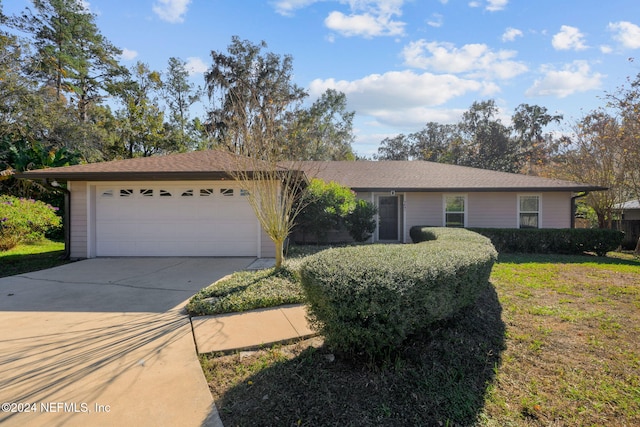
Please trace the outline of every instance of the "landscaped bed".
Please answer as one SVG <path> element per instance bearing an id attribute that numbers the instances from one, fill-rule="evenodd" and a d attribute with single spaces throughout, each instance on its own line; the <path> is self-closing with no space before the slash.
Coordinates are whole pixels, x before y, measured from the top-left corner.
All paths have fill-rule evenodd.
<path id="1" fill-rule="evenodd" d="M 305 257 L 328 248 L 321 246 L 300 246 L 291 248 L 282 269 L 278 272 L 273 268 L 255 271 L 242 271 L 234 273 L 203 289 L 191 298 L 186 308 L 190 315 L 194 316 L 211 315 L 244 311 L 261 308 L 268 308 L 286 304 L 305 303 L 305 297 L 296 273 Z"/>
<path id="2" fill-rule="evenodd" d="M 214 355 L 202 356 L 202 363 L 224 425 L 356 425 L 360 426 L 431 425 L 539 426 L 546 425 L 640 425 L 640 350 L 636 343 L 640 330 L 640 262 L 632 257 L 627 260 L 582 256 L 526 255 L 502 255 L 492 271 L 491 283 L 475 305 L 459 314 L 453 321 L 445 321 L 410 338 L 396 355 L 381 366 L 355 364 L 336 357 L 316 338 L 288 346 L 278 346 L 255 352 L 218 357 Z"/>

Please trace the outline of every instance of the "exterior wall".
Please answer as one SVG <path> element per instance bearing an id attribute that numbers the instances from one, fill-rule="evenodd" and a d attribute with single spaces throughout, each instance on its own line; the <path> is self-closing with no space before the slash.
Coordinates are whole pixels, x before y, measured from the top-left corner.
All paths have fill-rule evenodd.
<path id="1" fill-rule="evenodd" d="M 404 215 L 406 220 L 404 231 L 405 242 L 412 242 L 408 232 L 412 227 L 417 225 L 434 226 L 443 226 L 443 204 L 442 193 L 422 193 L 412 192 L 410 193 L 405 193 L 405 210 Z"/>
<path id="2" fill-rule="evenodd" d="M 260 248 L 259 257 L 264 258 L 275 258 L 275 244 L 258 223 L 258 227 L 260 227 Z"/>
<path id="3" fill-rule="evenodd" d="M 518 195 L 535 194 L 541 196 L 540 215 L 540 228 L 570 228 L 571 202 L 571 193 L 567 192 L 526 193 L 480 192 L 464 193 L 467 198 L 467 227 L 504 228 L 518 227 Z M 95 237 L 91 232 L 91 222 L 95 223 L 95 211 L 95 184 L 82 181 L 75 181 L 67 183 L 71 193 L 71 258 L 87 258 L 95 255 L 91 246 Z M 410 242 L 409 230 L 414 225 L 443 226 L 444 220 L 444 195 L 455 193 L 429 192 L 409 192 L 398 194 L 402 209 L 399 219 L 402 228 L 401 241 Z M 260 227 L 260 240 L 257 248 L 261 257 L 275 257 L 275 245 Z M 377 203 L 376 193 L 368 192 L 357 193 L 357 198 Z"/>
<path id="4" fill-rule="evenodd" d="M 68 182 L 68 188 L 71 193 L 71 206 L 70 219 L 71 223 L 70 244 L 70 256 L 72 259 L 83 258 L 87 258 L 88 232 L 88 187 L 86 182 L 78 181 Z"/>
<path id="5" fill-rule="evenodd" d="M 552 193 L 541 193 L 541 228 L 569 228 L 571 225 L 571 198 L 572 194 L 568 192 L 557 192 Z"/>
<path id="6" fill-rule="evenodd" d="M 485 192 L 481 193 L 469 193 L 467 201 L 468 203 L 468 227 L 489 228 L 513 228 L 517 227 L 517 195 L 513 193 Z"/>
<path id="7" fill-rule="evenodd" d="M 540 215 L 540 228 L 569 228 L 571 224 L 571 192 L 548 192 L 544 193 L 508 192 L 430 193 L 410 192 L 405 194 L 405 241 L 410 242 L 409 231 L 411 227 L 416 225 L 439 226 L 444 226 L 444 205 L 443 198 L 445 194 L 464 194 L 467 198 L 467 227 L 490 228 L 516 228 L 518 224 L 518 211 L 519 195 L 535 194 L 541 196 Z"/>

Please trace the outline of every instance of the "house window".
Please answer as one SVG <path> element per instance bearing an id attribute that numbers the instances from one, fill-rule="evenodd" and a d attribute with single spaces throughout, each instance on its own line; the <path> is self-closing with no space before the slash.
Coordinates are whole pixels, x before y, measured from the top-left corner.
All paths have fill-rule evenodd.
<path id="1" fill-rule="evenodd" d="M 143 197 L 153 197 L 153 189 L 140 189 L 140 195 Z"/>
<path id="2" fill-rule="evenodd" d="M 120 197 L 129 197 L 133 196 L 134 190 L 132 189 L 120 189 Z"/>
<path id="3" fill-rule="evenodd" d="M 190 197 L 194 196 L 194 190 L 190 189 L 185 191 L 180 195 L 183 197 Z"/>
<path id="4" fill-rule="evenodd" d="M 240 196 L 249 196 L 249 190 L 243 189 L 241 189 L 240 192 Z"/>
<path id="5" fill-rule="evenodd" d="M 521 195 L 519 198 L 519 228 L 539 228 L 540 206 L 540 196 L 536 195 Z"/>
<path id="6" fill-rule="evenodd" d="M 228 197 L 232 197 L 234 194 L 234 189 L 224 188 L 222 189 L 220 189 L 220 194 L 223 196 Z"/>
<path id="7" fill-rule="evenodd" d="M 170 197 L 172 196 L 171 192 L 170 192 L 166 190 L 162 190 L 162 188 L 159 192 L 160 197 Z"/>
<path id="8" fill-rule="evenodd" d="M 444 199 L 445 219 L 445 227 L 466 227 L 466 195 L 445 195 Z"/>
<path id="9" fill-rule="evenodd" d="M 214 189 L 200 189 L 200 196 L 203 197 L 212 197 L 214 194 Z"/>
<path id="10" fill-rule="evenodd" d="M 105 190 L 101 193 L 101 197 L 104 198 L 112 198 L 114 194 L 113 190 L 111 189 L 107 190 Z"/>

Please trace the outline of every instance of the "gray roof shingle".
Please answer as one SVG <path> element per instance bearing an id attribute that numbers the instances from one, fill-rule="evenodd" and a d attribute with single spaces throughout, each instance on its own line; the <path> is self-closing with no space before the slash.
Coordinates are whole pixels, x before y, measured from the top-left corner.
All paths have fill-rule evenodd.
<path id="1" fill-rule="evenodd" d="M 354 162 L 337 161 L 333 162 L 302 162 L 302 169 L 310 176 L 317 177 L 327 181 L 336 181 L 357 191 L 393 191 L 514 191 L 518 190 L 535 191 L 585 191 L 600 190 L 605 188 L 592 185 L 526 175 L 509 173 L 424 161 L 358 161 Z"/>
<path id="2" fill-rule="evenodd" d="M 587 184 L 452 165 L 422 161 L 327 161 L 323 162 L 296 162 L 283 165 L 303 170 L 308 177 L 317 177 L 327 181 L 336 181 L 357 191 L 570 191 L 574 192 L 600 190 L 605 188 Z M 17 174 L 18 178 L 95 181 L 110 180 L 170 180 L 225 179 L 229 178 L 228 172 L 247 164 L 239 157 L 228 152 L 219 150 L 208 150 L 159 156 L 120 160 L 30 171 Z"/>

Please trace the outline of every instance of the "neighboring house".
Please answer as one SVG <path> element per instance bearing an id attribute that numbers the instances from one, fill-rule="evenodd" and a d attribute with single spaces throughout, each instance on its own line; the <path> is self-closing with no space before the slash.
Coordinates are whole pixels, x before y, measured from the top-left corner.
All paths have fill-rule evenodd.
<path id="1" fill-rule="evenodd" d="M 632 200 L 614 205 L 613 210 L 616 213 L 620 215 L 620 220 L 640 220 L 640 200 Z"/>
<path id="2" fill-rule="evenodd" d="M 272 257 L 275 247 L 263 231 L 238 184 L 227 173 L 239 164 L 230 153 L 219 151 L 200 151 L 186 153 L 37 170 L 18 174 L 19 178 L 66 182 L 70 197 L 70 257 L 89 258 L 101 256 L 247 256 Z M 357 195 L 377 205 L 379 211 L 377 229 L 372 240 L 384 242 L 410 242 L 409 229 L 414 225 L 484 227 L 510 227 L 568 228 L 572 226 L 574 196 L 582 192 L 602 190 L 602 187 L 557 180 L 421 161 L 358 161 L 354 162 L 304 162 L 299 165 L 308 178 L 317 177 L 350 187 Z"/>
<path id="3" fill-rule="evenodd" d="M 615 222 L 616 228 L 624 232 L 625 236 L 622 243 L 622 247 L 625 249 L 635 249 L 640 238 L 640 200 L 632 200 L 614 205 L 613 211 L 619 215 L 620 220 Z"/>

